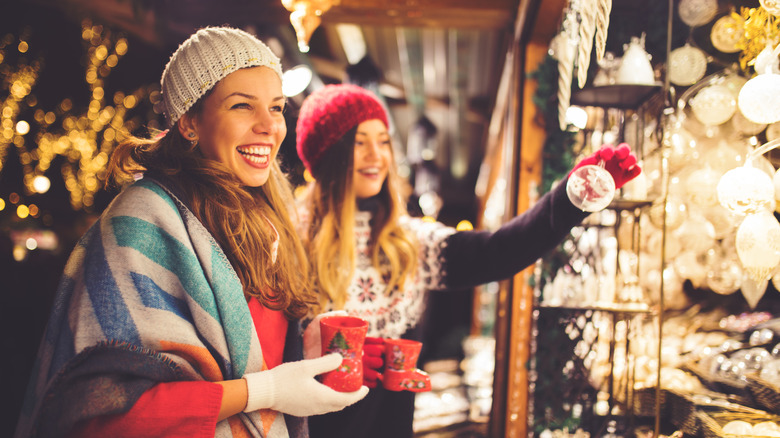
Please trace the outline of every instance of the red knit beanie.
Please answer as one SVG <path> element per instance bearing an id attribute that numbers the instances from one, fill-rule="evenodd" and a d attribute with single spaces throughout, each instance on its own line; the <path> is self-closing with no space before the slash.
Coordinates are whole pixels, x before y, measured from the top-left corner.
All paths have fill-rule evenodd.
<path id="1" fill-rule="evenodd" d="M 365 121 L 379 119 L 387 126 L 389 126 L 386 112 L 381 103 L 373 93 L 359 86 L 348 84 L 328 85 L 316 91 L 305 99 L 300 110 L 296 130 L 298 155 L 308 170 L 313 173 L 324 153 L 351 129 Z"/>

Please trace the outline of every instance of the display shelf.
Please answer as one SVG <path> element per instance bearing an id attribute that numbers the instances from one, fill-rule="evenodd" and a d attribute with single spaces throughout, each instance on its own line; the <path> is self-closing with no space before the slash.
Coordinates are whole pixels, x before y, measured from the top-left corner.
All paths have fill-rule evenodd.
<path id="1" fill-rule="evenodd" d="M 654 94 L 658 92 L 662 89 L 661 83 L 650 85 L 626 84 L 619 84 L 600 86 L 587 87 L 573 92 L 570 100 L 572 105 L 602 107 L 629 110 L 635 109 L 645 102 Z"/>
<path id="2" fill-rule="evenodd" d="M 632 210 L 649 206 L 655 201 L 652 200 L 626 199 L 615 198 L 607 207 L 607 209 L 618 210 Z"/>
<path id="3" fill-rule="evenodd" d="M 538 307 L 541 309 L 552 309 L 578 311 L 600 311 L 612 313 L 648 314 L 653 313 L 653 310 L 646 303 L 606 303 L 600 304 L 596 303 L 592 304 L 572 305 L 567 305 L 545 302 L 541 302 Z"/>

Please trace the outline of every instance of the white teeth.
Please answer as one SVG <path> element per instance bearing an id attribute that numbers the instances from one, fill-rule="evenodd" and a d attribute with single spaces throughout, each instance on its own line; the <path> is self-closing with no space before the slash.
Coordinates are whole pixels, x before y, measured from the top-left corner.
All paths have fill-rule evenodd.
<path id="1" fill-rule="evenodd" d="M 238 152 L 244 155 L 260 155 L 267 156 L 271 154 L 271 147 L 267 146 L 250 146 L 246 147 L 241 147 L 237 148 Z"/>
<path id="2" fill-rule="evenodd" d="M 245 158 L 254 163 L 260 164 L 264 164 L 268 162 L 270 156 L 266 155 L 243 155 Z"/>
<path id="3" fill-rule="evenodd" d="M 379 173 L 379 169 L 376 167 L 370 167 L 372 168 L 368 168 L 360 169 L 360 172 L 364 174 L 377 174 Z"/>

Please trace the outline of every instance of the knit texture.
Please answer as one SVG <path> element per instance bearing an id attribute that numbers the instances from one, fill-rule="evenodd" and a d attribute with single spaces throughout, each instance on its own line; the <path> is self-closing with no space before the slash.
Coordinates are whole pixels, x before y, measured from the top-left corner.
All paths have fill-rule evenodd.
<path id="1" fill-rule="evenodd" d="M 298 154 L 305 166 L 310 172 L 315 173 L 320 160 L 324 153 L 351 129 L 365 121 L 379 119 L 387 126 L 389 126 L 387 114 L 382 104 L 372 92 L 355 85 L 347 84 L 327 85 L 316 91 L 305 99 L 300 110 L 296 129 Z"/>
<path id="2" fill-rule="evenodd" d="M 281 62 L 268 46 L 244 30 L 224 27 L 208 27 L 200 30 L 182 43 L 172 56 L 166 66 L 161 79 L 161 85 L 165 116 L 170 127 L 218 82 L 231 73 L 242 68 L 261 66 L 269 67 L 282 78 Z"/>

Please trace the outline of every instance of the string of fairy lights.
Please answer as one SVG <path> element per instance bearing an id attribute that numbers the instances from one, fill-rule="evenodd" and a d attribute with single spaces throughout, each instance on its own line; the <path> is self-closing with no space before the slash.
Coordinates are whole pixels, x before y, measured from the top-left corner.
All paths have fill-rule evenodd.
<path id="1" fill-rule="evenodd" d="M 107 96 L 105 81 L 128 50 L 128 40 L 106 28 L 86 20 L 81 25 L 81 36 L 86 55 L 84 78 L 90 94 L 86 109 L 75 108 L 72 98 L 64 98 L 52 111 L 41 108 L 33 91 L 42 69 L 41 60 L 25 61 L 21 55 L 16 65 L 11 65 L 11 57 L 30 51 L 27 34 L 16 37 L 7 34 L 0 42 L 0 73 L 2 80 L 0 93 L 0 173 L 5 169 L 11 156 L 8 152 L 14 148 L 23 172 L 23 193 L 0 194 L 0 210 L 11 210 L 21 219 L 41 216 L 41 208 L 24 200 L 48 191 L 51 185 L 48 174 L 56 158 L 61 157 L 59 172 L 70 197 L 70 205 L 75 210 L 92 211 L 96 193 L 102 188 L 106 178 L 107 165 L 112 149 L 138 127 L 151 122 L 129 114 L 145 100 L 154 105 L 160 101 L 159 91 L 153 85 L 143 86 L 129 93 L 119 91 Z M 32 118 L 28 121 L 21 116 L 31 114 Z"/>

